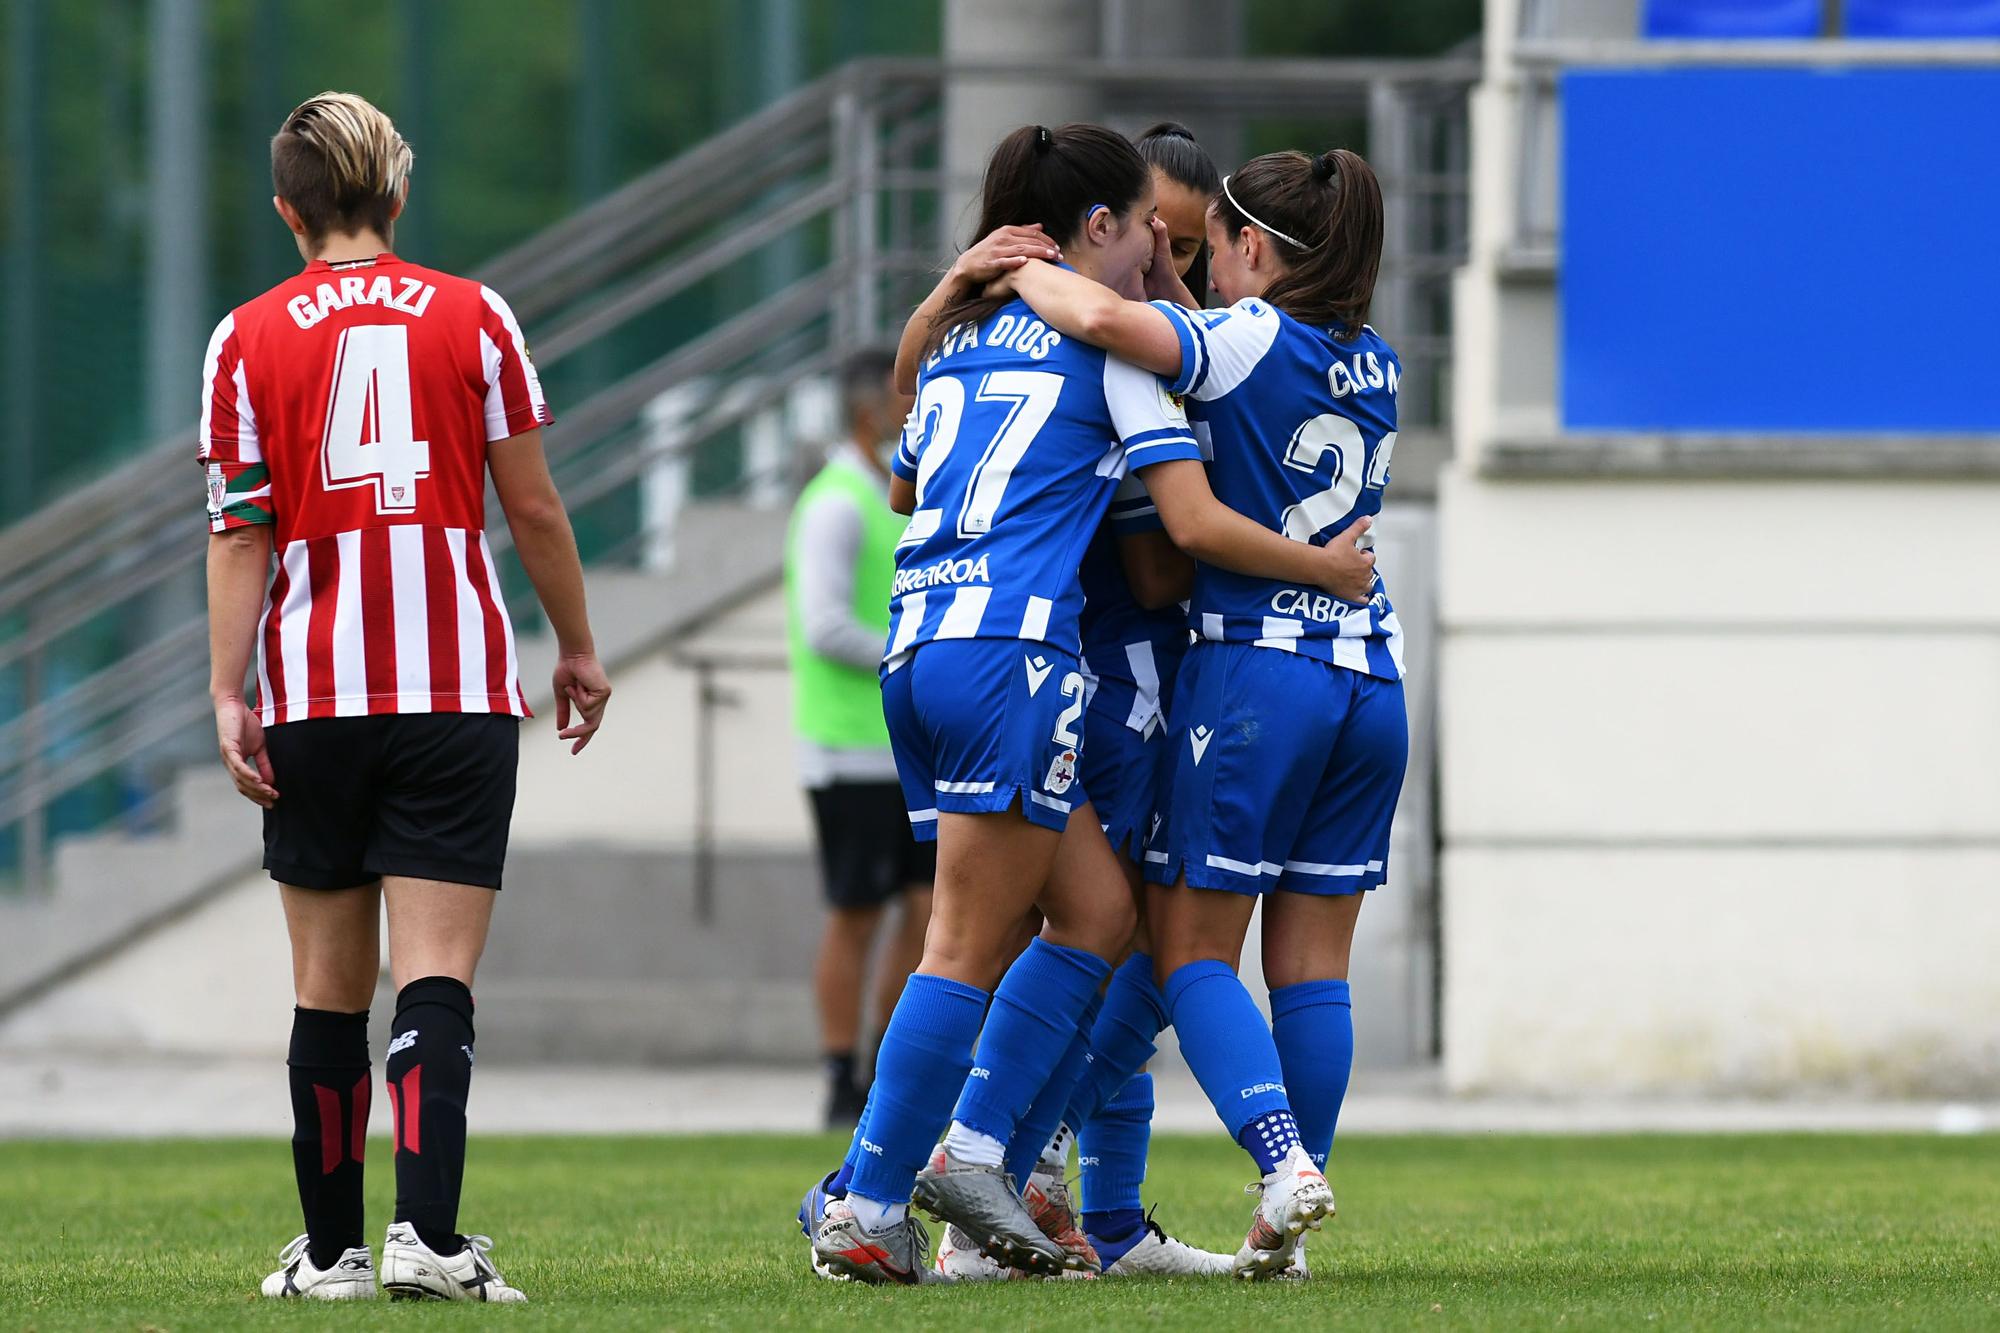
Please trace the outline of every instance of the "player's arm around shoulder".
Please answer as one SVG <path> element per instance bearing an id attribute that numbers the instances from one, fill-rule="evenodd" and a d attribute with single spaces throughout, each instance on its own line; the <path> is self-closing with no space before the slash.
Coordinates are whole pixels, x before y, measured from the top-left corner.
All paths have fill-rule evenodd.
<path id="1" fill-rule="evenodd" d="M 579 753 L 598 731 L 612 688 L 597 654 L 588 618 L 584 581 L 573 530 L 547 464 L 539 427 L 491 442 L 488 451 L 489 468 L 520 559 L 557 636 L 559 654 L 553 680 L 559 738 L 573 741 L 572 753 Z"/>

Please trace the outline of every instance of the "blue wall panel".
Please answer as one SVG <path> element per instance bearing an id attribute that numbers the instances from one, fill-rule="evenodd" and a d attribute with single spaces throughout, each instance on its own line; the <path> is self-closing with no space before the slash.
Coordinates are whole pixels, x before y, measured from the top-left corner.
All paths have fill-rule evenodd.
<path id="1" fill-rule="evenodd" d="M 1598 431 L 2000 431 L 2000 70 L 1578 70 L 1564 75 L 1560 397 L 1565 428 Z"/>

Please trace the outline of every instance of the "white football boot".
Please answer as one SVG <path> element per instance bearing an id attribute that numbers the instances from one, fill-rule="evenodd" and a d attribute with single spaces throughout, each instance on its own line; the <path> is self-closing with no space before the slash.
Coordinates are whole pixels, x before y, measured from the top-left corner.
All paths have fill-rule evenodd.
<path id="1" fill-rule="evenodd" d="M 1103 1270 L 1104 1277 L 1149 1276 L 1225 1276 L 1234 1272 L 1235 1256 L 1199 1249 L 1167 1233 L 1148 1215 L 1141 1237 Z"/>
<path id="2" fill-rule="evenodd" d="M 331 1268 L 322 1271 L 313 1265 L 308 1248 L 308 1236 L 300 1235 L 282 1250 L 279 1257 L 282 1266 L 263 1281 L 260 1288 L 262 1296 L 270 1298 L 333 1300 L 364 1300 L 377 1298 L 376 1275 L 370 1251 L 365 1246 L 347 1249 Z"/>
<path id="3" fill-rule="evenodd" d="M 1289 1266 L 1273 1275 L 1275 1280 L 1294 1281 L 1310 1281 L 1311 1274 L 1307 1263 L 1305 1238 L 1301 1236 L 1295 1241 L 1292 1261 Z"/>
<path id="4" fill-rule="evenodd" d="M 1335 1214 L 1335 1200 L 1325 1177 L 1301 1146 L 1294 1145 L 1276 1171 L 1247 1189 L 1261 1196 L 1244 1243 L 1234 1259 L 1234 1275 L 1247 1279 L 1268 1278 L 1291 1267 L 1296 1240 L 1309 1230 L 1319 1230 L 1325 1218 Z"/>
<path id="5" fill-rule="evenodd" d="M 976 1242 L 954 1225 L 947 1225 L 937 1249 L 934 1265 L 937 1272 L 950 1280 L 972 1282 L 1003 1281 L 1030 1275 L 1006 1267 L 980 1250 Z"/>
<path id="6" fill-rule="evenodd" d="M 526 1303 L 526 1294 L 508 1284 L 487 1256 L 494 1242 L 484 1235 L 467 1236 L 465 1247 L 453 1255 L 438 1255 L 423 1242 L 409 1222 L 395 1222 L 389 1227 L 383 1248 L 382 1287 L 395 1299 L 478 1301 L 493 1303 Z"/>

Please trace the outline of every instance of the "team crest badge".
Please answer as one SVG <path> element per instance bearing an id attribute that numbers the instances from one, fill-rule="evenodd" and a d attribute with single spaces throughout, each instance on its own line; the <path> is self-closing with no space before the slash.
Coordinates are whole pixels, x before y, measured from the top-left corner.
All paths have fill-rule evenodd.
<path id="1" fill-rule="evenodd" d="M 1055 756 L 1042 785 L 1050 794 L 1060 795 L 1068 791 L 1075 782 L 1077 755 L 1074 749 L 1065 749 Z"/>
<path id="2" fill-rule="evenodd" d="M 218 512 L 222 509 L 226 492 L 226 479 L 220 464 L 211 464 L 209 469 L 208 484 L 208 495 L 210 508 Z"/>

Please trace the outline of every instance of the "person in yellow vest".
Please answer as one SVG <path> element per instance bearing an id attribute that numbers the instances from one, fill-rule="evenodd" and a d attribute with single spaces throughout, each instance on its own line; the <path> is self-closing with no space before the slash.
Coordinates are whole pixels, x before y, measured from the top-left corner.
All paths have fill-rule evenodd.
<path id="1" fill-rule="evenodd" d="M 922 956 L 935 868 L 935 844 L 916 842 L 910 831 L 881 702 L 878 668 L 885 647 L 896 545 L 907 521 L 889 509 L 885 460 L 913 400 L 893 387 L 894 352 L 864 350 L 843 364 L 839 385 L 847 433 L 803 491 L 791 516 L 785 563 L 789 652 L 801 778 L 812 803 L 829 914 L 817 956 L 814 985 L 829 1082 L 825 1124 L 831 1129 L 852 1129 L 867 1097 L 856 1059 L 868 959 L 892 903 L 901 903 L 876 973 L 874 1031 L 882 1031 L 908 977 Z"/>

